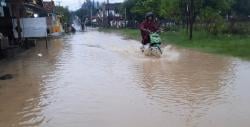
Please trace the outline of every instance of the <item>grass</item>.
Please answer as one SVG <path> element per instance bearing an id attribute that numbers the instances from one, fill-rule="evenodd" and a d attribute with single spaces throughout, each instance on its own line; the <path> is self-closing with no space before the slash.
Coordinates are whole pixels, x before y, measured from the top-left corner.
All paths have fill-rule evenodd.
<path id="1" fill-rule="evenodd" d="M 250 60 L 250 36 L 244 35 L 229 35 L 223 34 L 216 36 L 209 34 L 208 33 L 199 31 L 199 32 L 195 31 L 194 34 L 193 40 L 189 41 L 187 34 L 183 31 L 179 31 L 181 32 L 165 32 L 161 34 L 162 39 L 163 43 L 176 45 L 181 47 L 194 49 L 197 50 L 204 52 L 212 53 L 230 56 L 238 57 L 244 59 Z M 140 34 L 139 30 L 133 29 L 101 29 L 101 31 L 108 32 L 118 32 L 127 37 L 131 39 L 141 40 L 140 39 Z"/>
<path id="2" fill-rule="evenodd" d="M 130 39 L 139 40 L 140 38 L 140 32 L 138 30 L 134 29 L 113 29 L 99 28 L 99 31 L 104 32 L 110 32 L 119 33 L 126 37 Z"/>

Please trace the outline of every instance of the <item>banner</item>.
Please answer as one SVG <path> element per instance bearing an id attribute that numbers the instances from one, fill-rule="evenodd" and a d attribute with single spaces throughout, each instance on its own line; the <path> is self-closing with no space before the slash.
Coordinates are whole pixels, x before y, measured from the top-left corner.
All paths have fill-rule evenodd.
<path id="1" fill-rule="evenodd" d="M 47 37 L 47 24 L 46 17 L 42 17 L 38 18 L 21 18 L 20 21 L 21 28 L 22 32 L 21 33 L 22 37 L 27 38 L 45 37 Z M 16 31 L 17 23 L 16 19 L 15 18 L 13 22 L 14 34 L 16 39 L 18 36 L 17 29 Z"/>

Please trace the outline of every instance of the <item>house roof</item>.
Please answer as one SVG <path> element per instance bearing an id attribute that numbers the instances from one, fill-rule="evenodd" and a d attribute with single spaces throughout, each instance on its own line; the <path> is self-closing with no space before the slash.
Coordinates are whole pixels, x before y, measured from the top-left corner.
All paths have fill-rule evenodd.
<path id="1" fill-rule="evenodd" d="M 25 4 L 26 3 L 33 4 L 37 6 L 41 6 L 42 8 L 43 4 L 42 0 L 23 0 Z"/>
<path id="2" fill-rule="evenodd" d="M 106 9 L 115 10 L 116 10 L 123 4 L 121 3 L 111 3 L 109 4 L 105 4 Z"/>
<path id="3" fill-rule="evenodd" d="M 43 7 L 32 4 L 26 3 L 23 4 L 23 5 L 26 10 L 32 10 L 32 11 L 42 15 L 47 15 L 47 12 Z"/>
<path id="4" fill-rule="evenodd" d="M 15 4 L 21 4 L 26 3 L 24 4 L 29 4 L 32 5 L 30 4 L 37 6 L 43 7 L 43 5 L 42 0 L 5 0 L 6 3 Z"/>

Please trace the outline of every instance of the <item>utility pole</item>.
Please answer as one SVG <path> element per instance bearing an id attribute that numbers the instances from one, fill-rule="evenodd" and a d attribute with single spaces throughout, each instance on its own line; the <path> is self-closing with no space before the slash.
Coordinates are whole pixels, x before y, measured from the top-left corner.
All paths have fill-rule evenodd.
<path id="1" fill-rule="evenodd" d="M 124 11 L 124 23 L 125 21 L 124 27 L 127 27 L 127 8 L 125 8 Z"/>
<path id="2" fill-rule="evenodd" d="M 91 27 L 93 27 L 93 23 L 92 20 L 93 22 L 92 16 L 93 18 L 93 9 L 92 11 L 93 7 L 91 4 L 90 15 Z"/>
<path id="3" fill-rule="evenodd" d="M 190 33 L 189 38 L 191 41 L 193 37 L 193 30 L 194 16 L 194 0 L 191 0 L 190 5 L 190 15 L 189 19 L 190 21 L 190 26 L 189 30 L 190 28 L 190 32 L 189 35 Z"/>
<path id="4" fill-rule="evenodd" d="M 127 8 L 125 8 L 125 18 L 124 16 L 125 20 L 124 18 L 125 22 L 125 27 L 127 27 Z"/>
<path id="5" fill-rule="evenodd" d="M 61 5 L 62 1 L 57 1 L 59 8 Z"/>
<path id="6" fill-rule="evenodd" d="M 105 11 L 106 13 L 105 3 L 103 7 L 102 5 L 102 24 L 104 28 L 106 25 L 106 16 Z"/>
<path id="7" fill-rule="evenodd" d="M 189 21 L 190 16 L 190 12 L 189 5 L 190 7 L 189 2 L 190 1 L 186 0 L 186 14 L 185 12 L 186 16 L 186 24 L 187 34 L 189 33 L 189 29 L 190 19 Z"/>
<path id="8" fill-rule="evenodd" d="M 21 22 L 20 18 L 21 18 L 20 14 L 21 15 L 19 11 L 17 11 L 17 18 L 16 22 L 17 20 L 17 25 L 16 29 L 18 34 L 18 43 L 21 43 L 22 37 L 22 33 Z M 17 5 L 17 9 L 15 10 L 20 10 L 20 5 L 22 5 L 18 3 Z"/>
<path id="9" fill-rule="evenodd" d="M 107 0 L 107 24 L 109 28 L 110 24 L 110 15 L 109 17 L 110 9 L 109 0 Z"/>
<path id="10" fill-rule="evenodd" d="M 127 18 L 127 8 L 125 8 L 125 21 Z"/>

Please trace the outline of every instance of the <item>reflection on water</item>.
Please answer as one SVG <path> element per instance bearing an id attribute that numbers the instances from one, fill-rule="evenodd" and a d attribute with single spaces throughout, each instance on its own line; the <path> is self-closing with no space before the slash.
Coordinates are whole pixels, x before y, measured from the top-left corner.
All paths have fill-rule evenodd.
<path id="1" fill-rule="evenodd" d="M 140 83 L 142 87 L 148 93 L 148 97 L 159 104 L 163 107 L 163 111 L 173 114 L 177 114 L 186 118 L 189 122 L 193 122 L 199 120 L 199 118 L 205 115 L 207 111 L 215 105 L 219 104 L 224 102 L 230 92 L 225 87 L 228 85 L 232 85 L 231 83 L 234 78 L 233 75 L 231 61 L 226 59 L 217 58 L 212 56 L 191 52 L 183 51 L 179 50 L 182 54 L 181 58 L 177 61 L 173 62 L 168 62 L 161 60 L 150 60 L 141 62 L 142 68 L 139 73 L 142 80 Z"/>
<path id="2" fill-rule="evenodd" d="M 92 31 L 85 33 L 78 33 L 74 35 L 67 35 L 60 39 L 51 39 L 49 51 L 45 49 L 44 41 L 39 42 L 37 47 L 33 49 L 21 54 L 15 58 L 11 58 L 0 62 L 0 75 L 9 74 L 13 74 L 14 79 L 4 81 L 0 81 L 0 127 L 32 127 L 36 126 L 43 127 L 53 127 L 57 126 L 64 127 L 72 126 L 77 127 L 129 127 L 164 127 L 168 126 L 179 127 L 194 127 L 198 126 L 207 127 L 215 126 L 224 127 L 248 127 L 250 123 L 250 117 L 249 84 L 250 63 L 238 60 L 211 55 L 177 48 L 170 46 L 165 46 L 163 57 L 159 59 L 146 57 L 137 49 L 140 45 L 137 41 L 125 40 L 121 37 L 114 34 L 109 34 Z"/>

